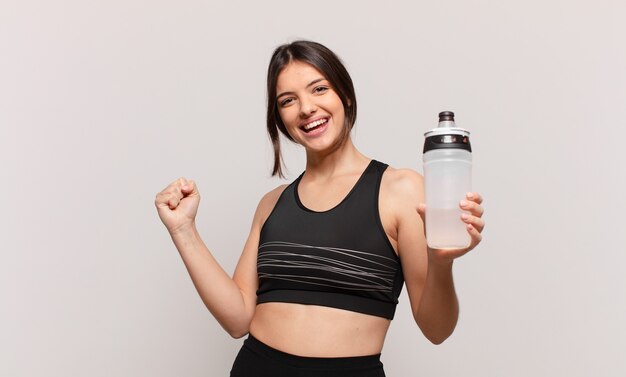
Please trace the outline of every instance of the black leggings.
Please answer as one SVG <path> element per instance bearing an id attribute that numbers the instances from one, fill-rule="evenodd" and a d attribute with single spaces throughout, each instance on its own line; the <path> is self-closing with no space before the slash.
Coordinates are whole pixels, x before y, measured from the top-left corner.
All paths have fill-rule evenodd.
<path id="1" fill-rule="evenodd" d="M 230 373 L 230 377 L 358 377 L 386 377 L 380 359 L 380 354 L 364 356 L 328 358 L 324 357 L 304 357 L 282 352 L 263 343 L 249 334 L 235 360 Z"/>

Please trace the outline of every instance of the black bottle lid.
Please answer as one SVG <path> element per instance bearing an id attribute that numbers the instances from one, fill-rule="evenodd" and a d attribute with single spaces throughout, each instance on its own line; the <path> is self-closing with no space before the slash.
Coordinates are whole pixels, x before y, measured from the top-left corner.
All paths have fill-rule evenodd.
<path id="1" fill-rule="evenodd" d="M 456 127 L 454 117 L 454 113 L 450 111 L 444 111 L 439 113 L 439 123 L 438 127 L 425 133 L 425 140 L 423 153 L 437 149 L 462 149 L 471 152 L 471 146 L 469 138 L 470 132 L 462 128 Z"/>

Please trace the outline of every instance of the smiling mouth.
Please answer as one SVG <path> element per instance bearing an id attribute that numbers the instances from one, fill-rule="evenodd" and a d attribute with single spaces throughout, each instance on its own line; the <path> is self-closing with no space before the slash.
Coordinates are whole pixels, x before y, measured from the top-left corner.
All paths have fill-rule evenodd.
<path id="1" fill-rule="evenodd" d="M 305 125 L 300 127 L 303 131 L 307 133 L 312 131 L 324 125 L 328 122 L 328 118 L 323 118 Z"/>

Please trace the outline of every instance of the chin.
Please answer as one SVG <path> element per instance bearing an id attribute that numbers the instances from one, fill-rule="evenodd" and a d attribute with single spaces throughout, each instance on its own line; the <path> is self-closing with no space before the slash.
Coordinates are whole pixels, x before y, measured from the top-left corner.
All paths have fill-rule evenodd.
<path id="1" fill-rule="evenodd" d="M 331 141 L 333 142 L 317 143 L 313 144 L 305 145 L 305 149 L 309 152 L 322 153 L 328 153 L 333 152 L 341 147 L 340 146 L 336 141 Z"/>

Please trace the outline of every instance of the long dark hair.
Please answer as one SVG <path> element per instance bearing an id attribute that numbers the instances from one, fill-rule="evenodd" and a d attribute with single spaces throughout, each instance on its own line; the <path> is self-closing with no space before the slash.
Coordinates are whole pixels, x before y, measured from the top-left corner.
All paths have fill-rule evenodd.
<path id="1" fill-rule="evenodd" d="M 303 62 L 311 65 L 321 72 L 329 82 L 340 98 L 344 106 L 345 118 L 343 131 L 336 146 L 342 145 L 349 136 L 351 130 L 356 120 L 357 110 L 357 103 L 353 84 L 351 78 L 341 60 L 331 50 L 319 43 L 305 40 L 297 40 L 277 47 L 272 56 L 269 64 L 267 78 L 267 130 L 273 146 L 274 154 L 274 164 L 271 176 L 277 175 L 284 179 L 279 131 L 289 140 L 294 141 L 287 131 L 278 112 L 278 107 L 276 95 L 276 88 L 278 76 L 286 65 L 293 61 Z"/>

